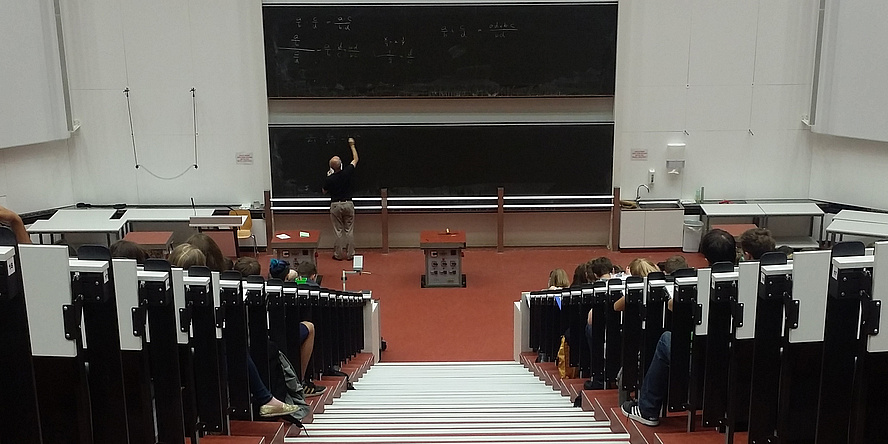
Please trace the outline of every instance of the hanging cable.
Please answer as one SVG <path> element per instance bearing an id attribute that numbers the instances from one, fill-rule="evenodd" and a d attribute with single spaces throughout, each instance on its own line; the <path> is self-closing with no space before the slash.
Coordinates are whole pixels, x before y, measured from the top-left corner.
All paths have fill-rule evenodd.
<path id="1" fill-rule="evenodd" d="M 140 165 L 139 164 L 137 155 L 135 138 L 134 133 L 134 128 L 131 109 L 130 104 L 130 98 L 129 94 L 130 90 L 127 86 L 123 92 L 124 92 L 126 96 L 128 116 L 131 134 L 131 138 L 133 151 L 135 168 L 139 169 Z"/>
<path id="2" fill-rule="evenodd" d="M 127 87 L 123 92 L 125 93 L 127 102 L 127 108 L 130 127 L 134 159 L 136 169 L 140 169 L 146 172 L 150 175 L 161 180 L 173 180 L 183 176 L 190 170 L 198 168 L 198 152 L 197 139 L 198 135 L 197 128 L 197 118 L 195 96 L 195 88 L 191 88 L 192 98 L 193 123 L 194 133 L 194 163 L 178 174 L 173 176 L 161 176 L 153 172 L 144 165 L 139 164 L 138 158 L 134 132 L 134 127 L 129 95 L 130 89 Z"/>
<path id="3" fill-rule="evenodd" d="M 196 107 L 195 88 L 191 87 L 192 101 L 193 120 L 194 140 L 194 162 L 193 166 L 196 170 L 198 167 L 198 128 Z"/>

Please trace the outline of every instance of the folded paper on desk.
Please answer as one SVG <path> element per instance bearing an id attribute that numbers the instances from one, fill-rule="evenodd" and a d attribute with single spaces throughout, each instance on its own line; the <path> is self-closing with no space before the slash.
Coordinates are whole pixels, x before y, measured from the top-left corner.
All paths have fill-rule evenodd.
<path id="1" fill-rule="evenodd" d="M 285 240 L 290 238 L 290 236 L 284 233 L 280 233 L 282 234 L 278 234 L 275 236 L 279 239 Z"/>

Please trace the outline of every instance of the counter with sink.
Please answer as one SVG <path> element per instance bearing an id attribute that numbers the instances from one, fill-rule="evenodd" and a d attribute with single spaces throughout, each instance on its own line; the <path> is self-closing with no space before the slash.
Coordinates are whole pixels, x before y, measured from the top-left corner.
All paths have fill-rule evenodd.
<path id="1" fill-rule="evenodd" d="M 645 199 L 634 202 L 636 207 L 621 210 L 619 248 L 678 248 L 682 246 L 684 215 L 684 208 L 679 200 L 663 199 Z"/>

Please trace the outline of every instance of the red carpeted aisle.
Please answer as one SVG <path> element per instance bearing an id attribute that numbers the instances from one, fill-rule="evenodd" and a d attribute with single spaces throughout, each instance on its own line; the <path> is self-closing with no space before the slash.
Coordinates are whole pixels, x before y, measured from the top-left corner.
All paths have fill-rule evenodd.
<path id="1" fill-rule="evenodd" d="M 615 263 L 624 267 L 635 257 L 647 257 L 656 263 L 676 254 L 683 254 L 692 266 L 702 266 L 706 263 L 700 254 L 671 251 L 644 251 L 615 253 L 603 248 L 514 248 L 498 254 L 495 249 L 473 248 L 465 250 L 463 269 L 467 277 L 467 288 L 420 288 L 420 278 L 424 271 L 423 253 L 419 248 L 398 250 L 383 255 L 380 250 L 363 250 L 357 252 L 364 255 L 364 267 L 371 275 L 350 275 L 346 285 L 347 290 L 369 289 L 381 302 L 381 331 L 388 348 L 381 356 L 386 362 L 512 360 L 513 322 L 513 302 L 519 299 L 522 292 L 546 287 L 549 271 L 555 268 L 564 268 L 570 277 L 578 264 L 599 256 L 607 256 Z M 341 288 L 341 271 L 352 263 L 333 260 L 329 251 L 321 251 L 318 267 L 323 277 L 323 287 Z M 269 256 L 262 255 L 263 270 L 267 270 Z"/>

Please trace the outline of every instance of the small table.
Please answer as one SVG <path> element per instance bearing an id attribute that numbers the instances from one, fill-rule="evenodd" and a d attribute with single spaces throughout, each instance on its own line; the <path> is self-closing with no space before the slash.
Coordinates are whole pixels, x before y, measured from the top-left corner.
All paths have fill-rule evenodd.
<path id="1" fill-rule="evenodd" d="M 173 231 L 139 231 L 127 233 L 123 240 L 129 241 L 140 245 L 148 251 L 150 257 L 154 257 L 165 258 L 170 251 L 172 242 L 173 235 Z"/>
<path id="2" fill-rule="evenodd" d="M 421 287 L 466 287 L 466 279 L 461 266 L 463 254 L 463 250 L 466 246 L 465 232 L 447 230 L 443 232 L 437 231 L 422 231 L 420 237 L 420 248 L 424 251 L 425 261 L 425 273 L 421 278 Z"/>
<path id="3" fill-rule="evenodd" d="M 293 261 L 294 266 L 301 262 L 306 261 L 313 263 L 317 266 L 317 252 L 320 234 L 320 230 L 295 230 L 291 231 L 281 231 L 274 234 L 269 242 L 269 246 L 272 250 L 273 256 L 279 259 L 289 259 Z"/>

